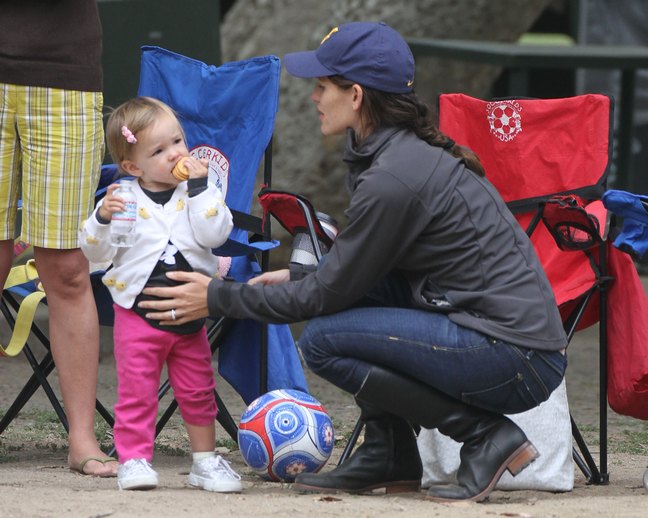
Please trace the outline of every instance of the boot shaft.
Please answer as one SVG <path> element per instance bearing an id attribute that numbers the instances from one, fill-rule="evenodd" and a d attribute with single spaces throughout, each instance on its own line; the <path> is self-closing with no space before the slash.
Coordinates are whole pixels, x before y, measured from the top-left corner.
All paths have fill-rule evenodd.
<path id="1" fill-rule="evenodd" d="M 383 411 L 398 416 L 414 424 L 430 429 L 437 429 L 457 442 L 464 443 L 485 435 L 505 422 L 513 423 L 503 415 L 494 413 L 466 404 L 424 384 L 380 367 L 372 367 L 356 397 L 362 406 L 369 408 L 373 412 Z"/>
<path id="2" fill-rule="evenodd" d="M 297 490 L 310 491 L 341 491 L 362 493 L 382 488 L 391 493 L 395 492 L 414 491 L 419 490 L 422 473 L 422 466 L 416 442 L 416 437 L 410 425 L 402 419 L 361 406 L 365 428 L 364 441 L 346 461 L 329 472 L 320 474 L 302 473 L 296 479 Z"/>

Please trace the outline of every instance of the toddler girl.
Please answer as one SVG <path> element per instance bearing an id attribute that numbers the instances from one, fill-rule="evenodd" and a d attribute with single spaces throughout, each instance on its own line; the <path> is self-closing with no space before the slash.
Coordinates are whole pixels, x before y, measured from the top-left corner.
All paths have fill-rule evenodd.
<path id="1" fill-rule="evenodd" d="M 125 204 L 116 191 L 118 184 L 112 184 L 81 231 L 81 246 L 89 261 L 113 263 L 102 279 L 113 297 L 115 315 L 114 332 L 114 350 L 118 380 L 118 399 L 115 409 L 114 439 L 119 458 L 118 485 L 120 489 L 152 489 L 158 485 L 158 474 L 151 468 L 158 403 L 157 392 L 162 369 L 166 362 L 169 378 L 191 443 L 193 462 L 188 479 L 190 485 L 217 492 L 237 492 L 242 490 L 240 478 L 223 458 L 215 455 L 215 418 L 217 413 L 211 355 L 203 319 L 189 321 L 179 326 L 162 326 L 146 317 L 136 304 L 145 297 L 141 292 L 145 286 L 167 286 L 172 284 L 165 272 L 178 270 L 201 272 L 210 276 L 218 275 L 218 258 L 211 250 L 225 242 L 232 230 L 232 217 L 219 189 L 208 181 L 207 162 L 189 157 L 183 161 L 189 178 L 183 182 L 171 173 L 174 167 L 188 153 L 182 128 L 174 112 L 166 104 L 151 98 L 139 97 L 126 102 L 114 110 L 107 123 L 106 133 L 109 152 L 123 173 L 136 179 L 133 185 L 138 207 L 134 242 L 131 247 L 111 246 L 110 223 L 113 213 L 125 211 Z"/>

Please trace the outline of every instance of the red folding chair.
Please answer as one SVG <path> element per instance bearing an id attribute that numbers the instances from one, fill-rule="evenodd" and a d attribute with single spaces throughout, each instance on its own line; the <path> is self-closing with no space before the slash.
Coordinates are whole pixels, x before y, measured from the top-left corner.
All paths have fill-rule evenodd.
<path id="1" fill-rule="evenodd" d="M 503 99 L 486 101 L 459 94 L 442 94 L 439 98 L 439 129 L 460 144 L 469 147 L 479 156 L 489 180 L 498 190 L 530 237 L 552 285 L 569 340 L 578 331 L 599 321 L 600 389 L 600 468 L 595 462 L 572 417 L 572 434 L 580 451 L 573 449 L 574 460 L 590 483 L 603 484 L 608 482 L 607 461 L 607 304 L 606 288 L 611 280 L 607 273 L 607 213 L 600 200 L 605 190 L 612 149 L 613 101 L 609 96 L 591 94 L 559 99 Z"/>

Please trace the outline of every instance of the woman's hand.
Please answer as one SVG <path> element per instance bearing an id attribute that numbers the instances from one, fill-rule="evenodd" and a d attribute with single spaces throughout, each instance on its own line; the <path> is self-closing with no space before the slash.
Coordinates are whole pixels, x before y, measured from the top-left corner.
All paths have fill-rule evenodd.
<path id="1" fill-rule="evenodd" d="M 251 278 L 247 283 L 251 285 L 258 284 L 268 285 L 279 284 L 287 282 L 290 280 L 290 271 L 286 269 L 276 271 L 266 272 L 256 277 Z"/>
<path id="2" fill-rule="evenodd" d="M 194 272 L 185 272 L 177 271 L 167 273 L 168 278 L 185 283 L 174 287 L 150 287 L 143 290 L 143 294 L 159 297 L 165 300 L 151 300 L 141 301 L 137 306 L 155 311 L 145 314 L 148 319 L 159 320 L 162 325 L 179 325 L 191 321 L 209 316 L 207 301 L 208 286 L 212 278 L 206 275 Z"/>

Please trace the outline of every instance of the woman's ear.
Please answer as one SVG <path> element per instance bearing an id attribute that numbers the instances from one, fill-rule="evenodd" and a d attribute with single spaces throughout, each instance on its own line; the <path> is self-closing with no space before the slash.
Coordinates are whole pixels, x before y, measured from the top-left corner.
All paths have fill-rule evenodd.
<path id="1" fill-rule="evenodd" d="M 352 88 L 352 98 L 353 108 L 355 111 L 359 111 L 362 105 L 363 95 L 364 93 L 361 86 L 357 84 L 353 84 L 351 88 Z"/>

